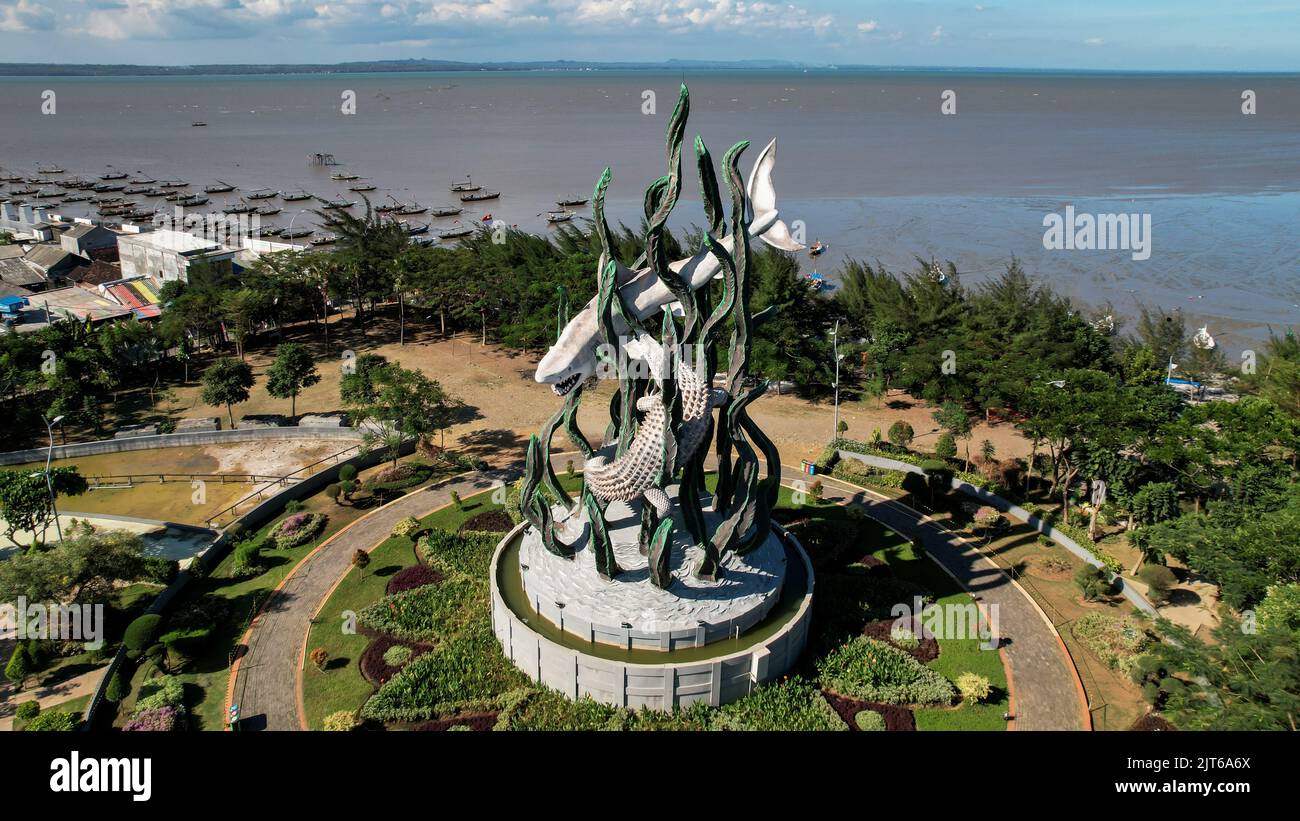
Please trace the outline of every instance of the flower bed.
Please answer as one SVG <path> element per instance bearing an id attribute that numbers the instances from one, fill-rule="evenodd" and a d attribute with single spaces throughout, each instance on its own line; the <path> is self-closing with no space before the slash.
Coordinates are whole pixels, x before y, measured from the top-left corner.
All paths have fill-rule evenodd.
<path id="1" fill-rule="evenodd" d="M 816 663 L 823 684 L 832 691 L 857 699 L 893 704 L 939 705 L 951 703 L 955 694 L 954 686 L 937 671 L 924 666 L 907 653 L 887 643 L 862 636 L 842 645 Z"/>
<path id="2" fill-rule="evenodd" d="M 442 581 L 444 576 L 436 570 L 422 564 L 417 564 L 403 569 L 392 576 L 387 583 L 386 590 L 386 595 L 392 595 L 432 584 L 436 584 Z"/>
<path id="3" fill-rule="evenodd" d="M 460 531 L 484 532 L 501 534 L 513 529 L 514 523 L 509 516 L 503 511 L 496 510 L 478 514 L 461 525 Z"/>
<path id="4" fill-rule="evenodd" d="M 878 620 L 867 623 L 862 632 L 866 637 L 887 643 L 908 654 L 919 662 L 924 664 L 938 658 L 940 650 L 938 642 L 934 637 L 918 636 L 914 639 L 916 643 L 914 647 L 904 646 L 896 641 L 895 620 Z"/>
<path id="5" fill-rule="evenodd" d="M 1075 637 L 1109 668 L 1127 674 L 1131 673 L 1138 658 L 1150 640 L 1145 632 L 1132 617 L 1111 615 L 1104 612 L 1094 611 L 1085 614 L 1074 622 L 1071 629 Z"/>
<path id="6" fill-rule="evenodd" d="M 916 731 L 915 718 L 911 710 L 904 706 L 871 702 L 849 698 L 830 691 L 823 691 L 823 696 L 851 731 L 861 731 L 856 716 L 864 710 L 869 710 L 881 715 L 884 720 L 886 731 Z"/>
<path id="7" fill-rule="evenodd" d="M 311 513 L 302 512 L 292 514 L 286 517 L 272 530 L 271 535 L 275 547 L 282 549 L 290 549 L 306 544 L 318 535 L 324 528 L 328 519 L 327 515 L 323 513 Z"/>
<path id="8" fill-rule="evenodd" d="M 378 634 L 369 643 L 360 657 L 359 668 L 364 677 L 375 686 L 383 685 L 421 654 L 427 651 L 427 647 L 406 642 L 385 634 Z M 394 649 L 405 649 L 411 654 L 405 661 L 395 664 L 391 662 L 396 660 Z"/>

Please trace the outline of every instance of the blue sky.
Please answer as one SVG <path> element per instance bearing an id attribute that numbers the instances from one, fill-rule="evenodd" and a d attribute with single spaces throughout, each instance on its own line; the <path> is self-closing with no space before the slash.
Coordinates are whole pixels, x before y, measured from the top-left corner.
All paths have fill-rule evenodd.
<path id="1" fill-rule="evenodd" d="M 1300 3 L 1258 0 L 1088 0 L 1022 0 L 875 2 L 866 0 L 315 0 L 0 0 L 0 61 L 99 62 L 163 64 L 254 62 L 327 62 L 380 59 L 522 60 L 563 58 L 589 60 L 738 59 L 769 58 L 813 63 L 1048 68 L 1274 71 L 1300 70 Z"/>

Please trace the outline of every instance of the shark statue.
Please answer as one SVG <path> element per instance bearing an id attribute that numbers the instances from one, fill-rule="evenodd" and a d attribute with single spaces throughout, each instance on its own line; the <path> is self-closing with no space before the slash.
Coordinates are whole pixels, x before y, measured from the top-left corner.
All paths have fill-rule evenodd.
<path id="1" fill-rule="evenodd" d="M 557 395 L 564 396 L 596 375 L 597 349 L 602 341 L 598 323 L 596 297 L 591 301 L 570 320 L 557 341 L 539 363 L 535 373 L 536 382 L 550 384 Z M 776 206 L 776 194 L 772 177 L 776 159 L 776 142 L 775 138 L 763 149 L 750 173 L 746 188 L 746 203 L 750 236 L 780 250 L 799 251 L 806 247 L 794 239 L 785 223 L 780 220 Z M 670 289 L 648 268 L 634 270 L 618 264 L 616 282 L 624 304 L 643 322 L 677 300 Z M 707 249 L 703 248 L 692 257 L 670 263 L 670 270 L 679 275 L 692 291 L 703 287 L 719 273 L 719 262 Z M 615 329 L 621 337 L 629 335 L 631 330 L 619 315 L 614 314 Z M 730 253 L 733 249 L 734 236 L 726 236 L 718 243 Z"/>

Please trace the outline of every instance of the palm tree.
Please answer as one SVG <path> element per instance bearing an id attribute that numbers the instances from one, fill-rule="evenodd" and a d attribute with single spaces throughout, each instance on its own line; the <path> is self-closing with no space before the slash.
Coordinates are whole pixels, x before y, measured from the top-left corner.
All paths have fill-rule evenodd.
<path id="1" fill-rule="evenodd" d="M 358 325 L 362 320 L 362 307 L 366 298 L 384 297 L 393 294 L 392 263 L 411 243 L 406 229 L 397 222 L 374 211 L 369 200 L 363 196 L 365 210 L 363 215 L 355 216 L 342 209 L 314 212 L 322 220 L 322 227 L 338 236 L 335 253 L 343 262 L 352 294 L 356 302 Z"/>

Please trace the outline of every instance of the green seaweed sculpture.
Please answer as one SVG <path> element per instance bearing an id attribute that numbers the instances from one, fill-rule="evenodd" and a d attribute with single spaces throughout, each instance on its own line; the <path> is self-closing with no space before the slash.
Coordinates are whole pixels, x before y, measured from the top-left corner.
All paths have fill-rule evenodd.
<path id="1" fill-rule="evenodd" d="M 600 248 L 596 297 L 570 321 L 538 367 L 536 380 L 550 384 L 566 403 L 530 441 L 520 506 L 550 552 L 571 558 L 574 551 L 559 538 L 553 502 L 573 516 L 584 514 L 598 574 L 612 580 L 620 574 L 606 512 L 611 501 L 639 502 L 640 525 L 638 547 L 647 560 L 650 582 L 664 590 L 672 587 L 673 501 L 666 491 L 675 482 L 682 523 L 701 558 L 694 572 L 702 580 L 720 579 L 726 554 L 749 552 L 767 539 L 780 481 L 779 452 L 748 414 L 748 407 L 768 389 L 765 381 L 754 382 L 748 373 L 754 327 L 765 317 L 751 314 L 751 236 L 783 250 L 801 249 L 777 214 L 771 176 L 775 161 L 775 140 L 762 152 L 746 186 L 739 169 L 739 159 L 750 143 L 742 141 L 728 149 L 721 164 L 730 198 L 729 222 L 708 148 L 698 135 L 693 144 L 707 227 L 696 255 L 673 263 L 667 257 L 667 225 L 681 192 L 681 152 L 689 109 L 689 92 L 684 84 L 668 124 L 666 144 L 667 173 L 648 186 L 644 199 L 646 222 L 644 250 L 631 269 L 619 264 L 605 214 L 605 199 L 612 175 L 606 167 L 593 191 L 593 234 Z M 576 416 L 585 384 L 600 376 L 618 379 L 601 448 L 593 448 L 577 427 Z M 560 486 L 551 463 L 551 439 L 560 427 L 584 457 L 584 485 L 577 504 Z M 711 512 L 718 520 L 711 530 L 705 510 L 705 461 L 710 440 L 719 465 Z M 725 388 L 713 387 L 720 361 L 719 336 L 728 330 Z M 714 278 L 721 280 L 717 304 L 711 291 Z"/>

